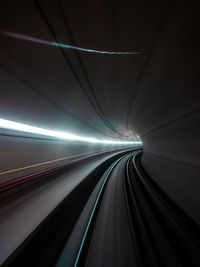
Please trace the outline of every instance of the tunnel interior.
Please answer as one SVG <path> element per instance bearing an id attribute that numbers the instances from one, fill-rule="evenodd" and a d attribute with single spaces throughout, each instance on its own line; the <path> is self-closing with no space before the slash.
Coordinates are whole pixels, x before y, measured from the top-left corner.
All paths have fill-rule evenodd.
<path id="1" fill-rule="evenodd" d="M 0 118 L 55 131 L 68 132 L 77 135 L 104 140 L 128 142 L 141 140 L 143 150 L 141 160 L 142 168 L 167 195 L 198 225 L 200 224 L 200 178 L 200 144 L 199 139 L 200 133 L 199 42 L 199 14 L 196 2 L 181 1 L 115 1 L 89 0 L 81 1 L 49 0 L 14 1 L 8 0 L 0 3 Z M 1 172 L 58 158 L 109 149 L 130 148 L 129 145 L 113 145 L 66 141 L 43 137 L 0 128 L 0 141 L 1 145 L 0 168 Z M 52 43 L 70 45 L 81 48 L 115 53 L 98 53 L 76 50 L 62 46 L 53 46 Z M 8 175 L 2 177 L 1 183 L 7 180 Z M 50 166 L 55 167 L 53 161 Z M 44 170 L 39 167 L 37 171 Z"/>

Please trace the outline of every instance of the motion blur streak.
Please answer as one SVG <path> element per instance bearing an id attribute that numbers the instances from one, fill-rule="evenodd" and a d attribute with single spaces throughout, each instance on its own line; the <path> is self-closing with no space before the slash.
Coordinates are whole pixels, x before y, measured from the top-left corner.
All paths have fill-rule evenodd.
<path id="1" fill-rule="evenodd" d="M 34 134 L 39 134 L 41 135 L 55 137 L 68 140 L 75 141 L 80 141 L 93 143 L 106 144 L 128 144 L 133 145 L 133 144 L 137 145 L 141 145 L 143 143 L 140 141 L 121 141 L 97 139 L 95 138 L 78 136 L 70 133 L 53 131 L 52 130 L 48 130 L 41 128 L 20 123 L 4 119 L 0 119 L 0 128 L 29 133 Z"/>
<path id="2" fill-rule="evenodd" d="M 49 161 L 45 162 L 38 163 L 33 165 L 21 167 L 16 169 L 13 169 L 2 172 L 0 172 L 0 175 L 4 175 L 10 173 L 17 172 L 23 170 L 32 168 L 43 165 L 46 165 L 50 163 L 61 161 L 63 161 L 63 160 L 72 158 L 84 155 L 85 155 L 86 157 L 87 153 L 82 153 L 84 154 L 80 154 L 66 157 L 62 158 Z M 99 152 L 98 150 L 97 152 Z"/>
<path id="3" fill-rule="evenodd" d="M 199 28 L 199 1 L 189 1 L 107 0 L 86 0 L 82 1 L 52 0 L 7 0 L 0 3 L 0 174 L 0 247 L 0 265 L 8 267 L 53 267 L 136 267 L 200 267 L 200 113 Z"/>
<path id="4" fill-rule="evenodd" d="M 64 44 L 56 42 L 52 42 L 29 36 L 17 33 L 5 31 L 0 30 L 0 35 L 4 35 L 10 37 L 19 39 L 29 41 L 46 45 L 55 46 L 63 48 L 76 50 L 89 53 L 105 54 L 112 55 L 139 55 L 142 53 L 140 52 L 122 51 L 103 51 L 99 50 L 87 49 L 71 45 Z"/>

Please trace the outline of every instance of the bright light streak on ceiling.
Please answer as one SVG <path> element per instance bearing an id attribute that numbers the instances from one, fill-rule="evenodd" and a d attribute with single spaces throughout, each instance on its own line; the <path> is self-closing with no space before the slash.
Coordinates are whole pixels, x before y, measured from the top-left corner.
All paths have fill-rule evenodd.
<path id="1" fill-rule="evenodd" d="M 142 52 L 128 51 L 108 51 L 89 49 L 83 48 L 71 45 L 55 42 L 53 42 L 37 38 L 18 33 L 0 30 L 0 35 L 8 36 L 9 37 L 18 39 L 32 42 L 37 43 L 43 44 L 44 45 L 60 47 L 65 49 L 69 49 L 76 50 L 83 52 L 100 54 L 115 55 L 140 55 L 141 53 Z"/>
<path id="2" fill-rule="evenodd" d="M 76 135 L 66 132 L 54 131 L 41 128 L 25 124 L 12 121 L 4 119 L 0 119 L 0 128 L 10 130 L 18 131 L 26 133 L 36 134 L 45 136 L 49 136 L 67 140 L 72 141 L 79 141 L 92 143 L 107 144 L 125 144 L 136 145 L 140 145 L 143 143 L 140 141 L 124 141 L 114 140 L 98 139 L 89 137 L 85 137 Z"/>

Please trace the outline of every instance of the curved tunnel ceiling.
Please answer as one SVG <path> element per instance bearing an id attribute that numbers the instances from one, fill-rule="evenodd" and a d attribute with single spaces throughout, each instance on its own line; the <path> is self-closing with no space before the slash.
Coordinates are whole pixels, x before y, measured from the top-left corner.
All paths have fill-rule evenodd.
<path id="1" fill-rule="evenodd" d="M 200 95 L 199 84 L 198 10 L 194 3 L 188 5 L 187 1 L 173 1 L 173 5 L 168 1 L 93 1 L 47 1 L 41 0 L 16 2 L 9 0 L 1 4 L 0 15 L 1 30 L 19 33 L 49 41 L 73 45 L 85 48 L 100 50 L 123 51 L 139 51 L 142 55 L 104 55 L 92 54 L 42 45 L 0 35 L 1 54 L 0 59 L 1 95 L 0 101 L 1 111 L 1 117 L 49 129 L 53 128 L 74 133 L 81 133 L 85 136 L 94 136 L 98 138 L 117 138 L 133 139 L 137 134 L 141 137 L 144 147 L 143 164 L 148 172 L 152 173 L 163 187 L 176 199 L 178 191 L 179 197 L 177 201 L 196 221 L 200 220 L 197 203 L 199 199 L 197 189 L 200 181 L 196 179 L 199 175 L 199 128 L 200 112 L 199 99 Z M 160 175 L 160 169 L 167 170 L 164 174 Z M 194 188 L 187 191 L 188 186 Z M 191 206 L 196 207 L 191 211 Z"/>
<path id="2" fill-rule="evenodd" d="M 149 12 L 149 6 L 144 7 L 144 4 L 117 3 L 113 4 L 100 1 L 95 2 L 87 1 L 79 5 L 62 1 L 35 1 L 18 4 L 12 4 L 8 1 L 1 10 L 1 29 L 23 34 L 47 40 L 76 45 L 82 47 L 103 50 L 139 51 L 143 55 L 100 55 L 74 52 L 60 48 L 43 46 L 39 44 L 31 43 L 23 40 L 11 39 L 1 35 L 1 50 L 3 54 L 1 60 L 1 71 L 4 78 L 3 82 L 4 94 L 1 99 L 3 115 L 15 118 L 21 121 L 37 123 L 39 125 L 47 125 L 67 129 L 71 127 L 75 129 L 88 132 L 95 131 L 104 135 L 132 137 L 136 132 L 137 126 L 132 119 L 132 113 L 137 114 L 133 117 L 139 117 L 137 102 L 138 92 L 148 64 L 160 34 L 162 24 L 166 23 L 163 18 L 163 7 L 151 7 L 153 12 Z M 135 100 L 137 105 L 132 105 Z"/>
<path id="3" fill-rule="evenodd" d="M 131 137 L 136 133 L 142 136 L 164 123 L 199 107 L 198 89 L 191 94 L 190 82 L 194 82 L 195 70 L 185 67 L 184 59 L 190 60 L 186 56 L 186 51 L 191 50 L 190 43 L 191 27 L 188 27 L 187 14 L 192 11 L 184 3 L 171 6 L 162 5 L 158 2 L 152 3 L 141 1 L 140 3 L 120 2 L 85 1 L 79 4 L 60 0 L 56 1 L 24 1 L 19 4 L 7 1 L 1 9 L 1 29 L 23 34 L 47 40 L 76 45 L 82 47 L 100 50 L 137 51 L 143 53 L 139 55 L 101 55 L 77 52 L 54 47 L 49 47 L 21 40 L 1 36 L 1 73 L 2 81 L 1 112 L 3 116 L 25 122 L 32 122 L 39 126 L 54 127 L 63 130 L 81 131 L 93 136 L 99 134 L 115 137 L 120 136 Z M 177 87 L 176 85 L 181 78 L 181 84 Z M 195 16 L 194 22 L 190 20 L 189 24 L 195 23 Z M 183 97 L 188 94 L 190 99 Z"/>

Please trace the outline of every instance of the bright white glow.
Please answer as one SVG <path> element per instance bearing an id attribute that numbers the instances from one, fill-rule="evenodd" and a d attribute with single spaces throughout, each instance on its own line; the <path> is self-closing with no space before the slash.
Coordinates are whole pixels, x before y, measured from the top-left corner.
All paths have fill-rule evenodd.
<path id="1" fill-rule="evenodd" d="M 107 144 L 128 144 L 133 145 L 131 144 L 140 145 L 143 143 L 140 141 L 123 141 L 109 140 L 99 139 L 88 137 L 86 137 L 80 136 L 65 132 L 54 131 L 41 128 L 12 121 L 4 119 L 0 119 L 0 128 L 17 131 L 28 133 L 54 137 L 73 141 L 80 141 L 92 143 Z"/>

